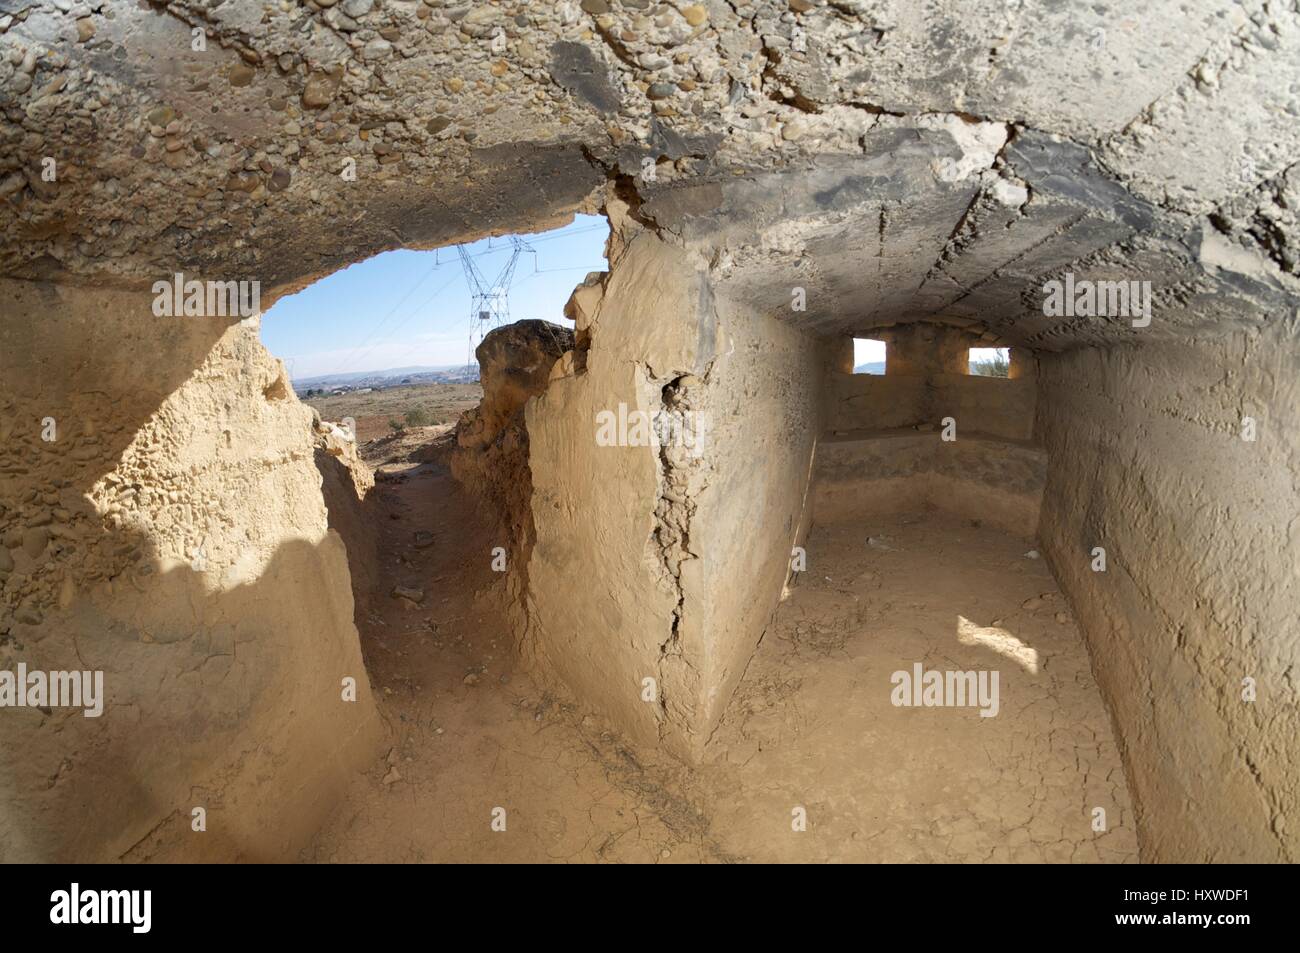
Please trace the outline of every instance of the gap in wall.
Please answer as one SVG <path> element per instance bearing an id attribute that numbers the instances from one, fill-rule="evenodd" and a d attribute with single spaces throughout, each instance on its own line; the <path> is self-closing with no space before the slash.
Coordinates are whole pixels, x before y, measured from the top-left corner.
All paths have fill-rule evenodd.
<path id="1" fill-rule="evenodd" d="M 866 374 L 883 375 L 886 371 L 886 361 L 887 345 L 883 340 L 868 338 L 855 338 L 853 340 L 853 374 Z"/>
<path id="2" fill-rule="evenodd" d="M 998 378 L 1005 378 L 1009 377 L 1010 357 L 1010 349 L 1006 347 L 993 347 L 989 348 L 970 348 L 968 359 L 969 374 L 976 376 L 984 376 Z"/>
<path id="3" fill-rule="evenodd" d="M 296 397 L 315 411 L 316 461 L 331 529 L 339 533 L 347 547 L 356 622 L 367 667 L 378 684 L 402 676 L 404 663 L 421 670 L 430 659 L 393 658 L 395 633 L 435 639 L 453 626 L 465 647 L 476 635 L 457 621 L 475 613 L 475 594 L 500 581 L 494 550 L 511 548 L 520 507 L 527 508 L 526 483 L 510 466 L 526 466 L 527 444 L 512 456 L 457 470 L 453 458 L 466 446 L 492 454 L 491 439 L 510 416 L 498 404 L 484 413 L 484 398 L 512 359 L 535 364 L 543 349 L 551 357 L 573 338 L 563 311 L 572 290 L 589 272 L 602 272 L 609 227 L 605 217 L 580 215 L 563 227 L 533 234 L 510 234 L 432 250 L 399 249 L 382 253 L 333 273 L 270 307 L 261 322 L 263 344 L 284 362 Z M 498 630 L 499 650 L 510 643 L 509 632 Z"/>

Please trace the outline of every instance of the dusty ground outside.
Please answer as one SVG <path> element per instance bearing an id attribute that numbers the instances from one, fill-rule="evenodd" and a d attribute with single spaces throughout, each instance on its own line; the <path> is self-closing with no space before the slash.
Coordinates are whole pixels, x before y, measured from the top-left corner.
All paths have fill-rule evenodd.
<path id="1" fill-rule="evenodd" d="M 486 862 L 999 861 L 1136 862 L 1137 850 L 1131 811 L 1116 748 L 1077 627 L 1044 562 L 1024 556 L 1031 544 L 997 531 L 936 514 L 905 516 L 876 524 L 817 527 L 808 543 L 807 564 L 770 627 L 699 767 L 691 769 L 663 754 L 629 747 L 604 724 L 517 672 L 501 607 L 506 585 L 485 556 L 497 542 L 442 462 L 409 463 L 404 458 L 436 429 L 364 450 L 375 462 L 388 453 L 367 506 L 380 535 L 380 583 L 358 621 L 367 665 L 390 733 L 387 752 L 353 788 L 302 860 L 327 862 L 482 861 Z M 927 670 L 998 670 L 1000 711 L 983 719 L 975 708 L 910 708 L 891 705 L 891 675 L 918 662 Z M 415 608 L 390 595 L 396 585 L 424 590 Z M 1093 831 L 1095 808 L 1105 809 L 1106 832 Z M 792 830 L 797 807 L 806 813 L 806 831 Z M 496 808 L 504 808 L 505 831 L 492 829 Z"/>
<path id="2" fill-rule="evenodd" d="M 430 426 L 454 425 L 461 413 L 477 406 L 482 396 L 482 388 L 477 384 L 454 384 L 432 383 L 388 387 L 366 393 L 351 391 L 336 395 L 331 394 L 302 396 L 303 402 L 317 409 L 324 420 L 338 421 L 351 416 L 356 422 L 358 440 L 360 444 L 390 436 L 393 432 L 390 421 L 403 422 L 406 414 L 412 411 L 422 411 Z"/>

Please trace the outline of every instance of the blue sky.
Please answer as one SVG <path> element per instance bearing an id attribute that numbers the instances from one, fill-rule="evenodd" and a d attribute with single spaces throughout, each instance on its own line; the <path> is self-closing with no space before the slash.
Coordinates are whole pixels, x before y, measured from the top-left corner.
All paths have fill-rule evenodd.
<path id="1" fill-rule="evenodd" d="M 272 353 L 286 361 L 294 378 L 418 365 L 461 365 L 470 359 L 471 297 L 459 258 L 453 246 L 436 252 L 397 250 L 381 254 L 330 275 L 298 293 L 279 300 L 263 315 L 261 340 Z M 578 215 L 567 227 L 522 237 L 536 252 L 521 254 L 509 289 L 511 320 L 540 318 L 564 325 L 563 306 L 587 272 L 607 269 L 603 254 L 608 227 L 604 217 Z M 510 259 L 511 247 L 507 238 L 492 238 L 466 246 L 489 287 Z"/>

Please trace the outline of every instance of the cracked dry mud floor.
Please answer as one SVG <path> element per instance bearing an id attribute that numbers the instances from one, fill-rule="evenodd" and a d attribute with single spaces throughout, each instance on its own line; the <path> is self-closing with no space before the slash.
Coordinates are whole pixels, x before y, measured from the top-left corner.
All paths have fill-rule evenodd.
<path id="1" fill-rule="evenodd" d="M 808 543 L 808 562 L 757 650 L 700 767 L 690 768 L 665 755 L 629 746 L 596 718 L 537 688 L 515 665 L 500 607 L 504 578 L 465 553 L 490 550 L 492 539 L 441 464 L 427 463 L 406 469 L 405 482 L 383 482 L 373 503 L 382 535 L 376 613 L 359 619 L 368 665 L 390 733 L 385 755 L 362 774 L 302 860 L 335 862 L 456 861 L 510 862 L 1005 861 L 1135 862 L 1138 854 L 1131 810 L 1115 744 L 1079 632 L 1044 562 L 1024 557 L 1030 543 L 938 513 L 815 528 Z M 890 675 L 920 661 L 926 669 L 999 670 L 1000 712 L 982 719 L 974 708 L 895 708 Z M 394 584 L 414 582 L 427 589 L 422 607 L 405 610 L 386 595 Z M 422 551 L 407 544 L 414 528 L 434 531 L 436 544 Z M 791 831 L 793 807 L 807 809 L 807 831 Z M 1107 832 L 1091 830 L 1095 807 L 1106 809 Z M 491 812 L 506 808 L 506 831 L 491 830 Z"/>
<path id="2" fill-rule="evenodd" d="M 1132 812 L 1111 725 L 1091 673 L 1087 651 L 1069 608 L 1043 561 L 1025 558 L 1031 544 L 999 531 L 935 512 L 814 528 L 807 547 L 807 566 L 757 651 L 709 749 L 714 788 L 742 792 L 741 797 L 720 799 L 710 819 L 732 850 L 757 860 L 1072 862 L 1136 862 L 1137 848 Z M 976 709 L 893 707 L 890 676 L 920 661 L 926 670 L 999 670 L 1000 711 L 982 719 Z M 791 803 L 807 807 L 808 835 L 787 835 Z M 1091 830 L 1095 807 L 1106 809 L 1106 833 Z"/>

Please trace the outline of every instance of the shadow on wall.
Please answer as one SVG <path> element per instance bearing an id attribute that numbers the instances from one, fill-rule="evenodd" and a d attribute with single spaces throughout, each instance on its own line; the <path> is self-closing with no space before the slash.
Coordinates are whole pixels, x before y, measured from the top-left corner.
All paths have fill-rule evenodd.
<path id="1" fill-rule="evenodd" d="M 378 582 L 377 503 L 373 484 L 364 492 L 359 490 L 349 467 L 340 457 L 319 446 L 313 452 L 314 463 L 321 477 L 322 496 L 327 510 L 329 528 L 340 536 L 346 547 L 355 620 L 367 611 L 370 597 Z"/>
<path id="2" fill-rule="evenodd" d="M 68 708 L 0 709 L 0 860 L 287 859 L 319 820 L 337 786 L 378 742 L 378 726 L 357 643 L 343 546 L 326 528 L 306 409 L 275 387 L 284 372 L 257 343 L 255 328 L 229 319 L 153 317 L 149 294 L 4 281 L 0 291 L 14 306 L 0 330 L 0 559 L 0 668 L 104 672 L 105 710 L 97 719 Z M 207 808 L 207 832 L 191 831 L 192 808 Z M 341 678 L 356 677 L 356 703 L 342 702 Z"/>

